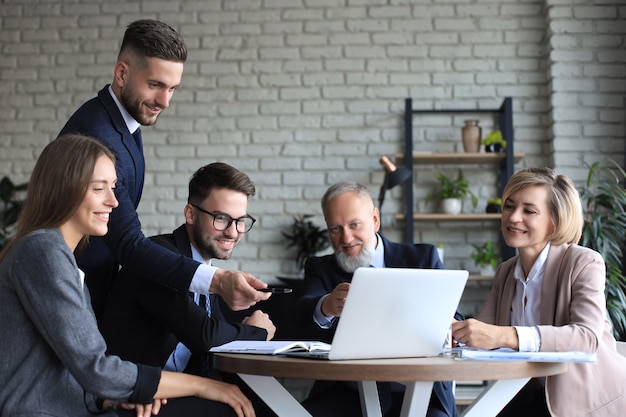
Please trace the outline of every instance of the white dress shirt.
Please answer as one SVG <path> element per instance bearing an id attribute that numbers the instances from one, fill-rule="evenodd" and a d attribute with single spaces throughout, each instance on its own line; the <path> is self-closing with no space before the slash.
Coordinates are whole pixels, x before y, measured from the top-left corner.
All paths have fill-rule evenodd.
<path id="1" fill-rule="evenodd" d="M 540 348 L 540 336 L 536 326 L 539 322 L 540 318 L 541 290 L 544 277 L 545 267 L 545 263 L 550 247 L 549 242 L 539 255 L 532 267 L 527 277 L 525 277 L 519 259 L 515 267 L 514 273 L 514 277 L 516 281 L 516 286 L 512 301 L 511 314 L 511 323 L 515 328 L 517 332 L 519 341 L 519 351 L 538 352 Z"/>

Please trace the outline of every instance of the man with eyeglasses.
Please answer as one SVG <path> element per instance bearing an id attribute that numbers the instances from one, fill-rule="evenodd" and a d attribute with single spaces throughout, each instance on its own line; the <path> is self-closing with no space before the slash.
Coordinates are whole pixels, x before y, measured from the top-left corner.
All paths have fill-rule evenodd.
<path id="1" fill-rule="evenodd" d="M 123 359 L 150 365 L 160 366 L 167 370 L 191 373 L 221 379 L 221 375 L 210 368 L 207 352 L 210 348 L 236 339 L 255 340 L 270 340 L 274 337 L 275 327 L 267 314 L 258 309 L 239 323 L 229 323 L 222 313 L 217 295 L 211 294 L 206 301 L 204 295 L 189 293 L 189 297 L 181 297 L 161 285 L 122 269 L 115 282 L 101 319 L 101 331 L 107 343 L 108 353 L 118 355 Z M 185 223 L 170 234 L 150 237 L 155 243 L 209 265 L 212 259 L 229 259 L 235 247 L 255 223 L 255 219 L 247 213 L 248 198 L 255 195 L 255 186 L 246 174 L 225 163 L 212 163 L 201 168 L 194 173 L 189 183 L 188 203 L 184 207 Z"/>

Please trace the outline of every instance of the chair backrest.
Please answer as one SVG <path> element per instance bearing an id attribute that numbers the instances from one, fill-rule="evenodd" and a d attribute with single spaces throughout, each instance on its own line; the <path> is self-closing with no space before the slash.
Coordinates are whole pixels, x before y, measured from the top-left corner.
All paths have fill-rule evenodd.
<path id="1" fill-rule="evenodd" d="M 617 350 L 621 355 L 626 356 L 626 342 L 618 341 L 617 340 L 616 345 Z"/>

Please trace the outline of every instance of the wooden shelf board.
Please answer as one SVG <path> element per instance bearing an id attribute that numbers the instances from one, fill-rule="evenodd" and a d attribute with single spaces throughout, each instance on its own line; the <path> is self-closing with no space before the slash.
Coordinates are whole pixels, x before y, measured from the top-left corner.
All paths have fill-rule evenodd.
<path id="1" fill-rule="evenodd" d="M 469 281 L 489 281 L 493 280 L 494 277 L 489 275 L 476 275 L 470 274 L 468 278 Z"/>
<path id="2" fill-rule="evenodd" d="M 506 154 L 502 152 L 498 153 L 459 153 L 423 152 L 413 152 L 413 162 L 417 164 L 493 164 L 503 162 L 506 158 Z M 518 162 L 525 157 L 525 153 L 521 152 L 516 152 L 514 155 L 514 162 Z M 404 154 L 398 152 L 395 156 L 397 161 L 404 161 Z"/>
<path id="3" fill-rule="evenodd" d="M 441 213 L 416 213 L 412 215 L 414 221 L 495 221 L 501 219 L 501 213 L 473 213 L 453 215 Z M 405 214 L 396 214 L 395 216 L 396 220 L 405 220 Z"/>

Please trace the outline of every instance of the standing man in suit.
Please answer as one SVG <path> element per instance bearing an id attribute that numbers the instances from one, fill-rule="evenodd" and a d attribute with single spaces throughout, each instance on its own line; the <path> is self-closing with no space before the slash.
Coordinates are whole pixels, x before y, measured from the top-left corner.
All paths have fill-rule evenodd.
<path id="1" fill-rule="evenodd" d="M 378 233 L 380 226 L 380 214 L 374 204 L 370 191 L 363 185 L 353 182 L 339 182 L 328 189 L 321 200 L 321 204 L 334 254 L 309 258 L 306 263 L 301 297 L 298 304 L 298 314 L 302 324 L 308 327 L 310 338 L 331 342 L 349 290 L 353 273 L 358 267 L 419 268 L 442 269 L 443 265 L 434 246 L 429 244 L 402 244 L 391 242 Z M 355 384 L 346 382 L 317 381 L 303 405 L 314 416 L 333 417 L 361 415 L 359 395 Z M 451 382 L 435 382 L 427 413 L 427 417 L 454 417 L 457 413 Z M 378 389 L 383 415 L 387 417 L 399 415 L 404 394 L 404 388 L 401 384 L 378 382 Z M 372 335 L 376 338 L 376 329 L 372 329 Z M 463 318 L 458 314 L 457 319 Z"/>
<path id="2" fill-rule="evenodd" d="M 183 39 L 176 31 L 165 23 L 153 20 L 137 20 L 128 26 L 120 49 L 112 83 L 100 90 L 97 96 L 83 104 L 70 118 L 59 134 L 78 133 L 95 137 L 112 150 L 116 158 L 116 197 L 120 206 L 110 216 L 108 234 L 90 239 L 89 246 L 79 259 L 79 266 L 85 273 L 96 317 L 100 318 L 113 280 L 121 265 L 133 272 L 159 283 L 184 296 L 188 291 L 219 294 L 233 310 L 246 309 L 259 301 L 267 299 L 270 295 L 256 290 L 267 285 L 246 272 L 224 270 L 205 265 L 153 243 L 143 235 L 136 210 L 139 204 L 144 183 L 145 167 L 140 127 L 153 125 L 162 111 L 167 108 L 174 92 L 181 82 L 184 63 L 187 57 L 187 48 Z"/>

